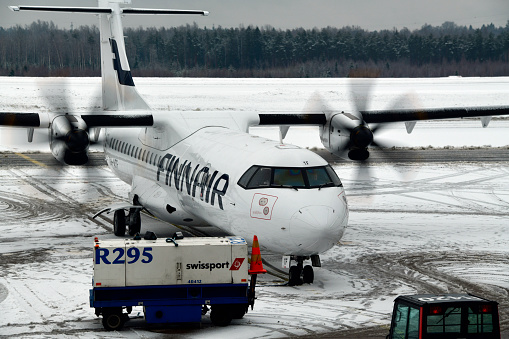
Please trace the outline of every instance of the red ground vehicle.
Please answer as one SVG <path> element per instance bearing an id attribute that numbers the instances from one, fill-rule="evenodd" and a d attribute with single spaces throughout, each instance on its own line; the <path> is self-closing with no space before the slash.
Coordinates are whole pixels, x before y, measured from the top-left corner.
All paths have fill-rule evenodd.
<path id="1" fill-rule="evenodd" d="M 421 295 L 413 295 L 399 296 L 395 300 L 390 332 L 387 338 L 394 339 L 463 338 L 482 338 L 489 339 L 493 338 L 500 339 L 500 332 L 498 308 L 499 303 L 469 294 L 454 294 L 434 295 L 425 294 Z"/>

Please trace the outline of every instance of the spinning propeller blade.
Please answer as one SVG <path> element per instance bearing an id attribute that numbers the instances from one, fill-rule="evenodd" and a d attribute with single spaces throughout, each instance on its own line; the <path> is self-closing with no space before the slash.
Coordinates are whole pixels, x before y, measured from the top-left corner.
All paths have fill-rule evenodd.
<path id="1" fill-rule="evenodd" d="M 368 109 L 373 98 L 373 90 L 375 83 L 375 79 L 369 78 L 356 78 L 349 81 L 349 88 L 352 107 L 352 112 L 343 112 L 342 110 L 334 109 L 319 94 L 315 93 L 308 101 L 306 108 L 314 111 L 331 112 L 343 118 L 347 123 L 339 123 L 339 125 L 335 125 L 337 130 L 343 131 L 342 135 L 345 141 L 330 147 L 331 151 L 338 154 L 348 155 L 349 158 L 357 163 L 358 167 L 356 175 L 356 180 L 369 180 L 372 176 L 369 167 L 369 149 L 376 149 L 378 155 L 388 162 L 397 163 L 398 161 L 397 154 L 388 150 L 394 145 L 389 142 L 379 137 L 391 123 L 381 123 L 371 126 L 365 121 L 363 114 Z M 411 107 L 415 105 L 415 98 L 407 94 L 399 97 L 391 106 L 388 110 Z M 346 115 L 348 119 L 344 118 Z"/>

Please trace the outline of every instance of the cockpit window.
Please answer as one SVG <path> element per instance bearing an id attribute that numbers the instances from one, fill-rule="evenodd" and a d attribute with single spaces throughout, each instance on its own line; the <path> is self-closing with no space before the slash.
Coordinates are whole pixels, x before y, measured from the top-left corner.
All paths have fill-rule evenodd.
<path id="1" fill-rule="evenodd" d="M 332 180 L 327 172 L 325 167 L 322 167 L 318 168 L 314 168 L 306 170 L 309 183 L 310 187 L 318 187 L 325 184 L 326 185 L 334 185 Z"/>
<path id="2" fill-rule="evenodd" d="M 247 187 L 250 179 L 251 179 L 253 175 L 259 168 L 258 166 L 253 166 L 249 168 L 240 179 L 238 183 L 241 187 Z"/>
<path id="3" fill-rule="evenodd" d="M 331 179 L 332 179 L 335 186 L 343 186 L 341 181 L 334 170 L 333 169 L 330 165 L 329 165 L 325 167 L 325 168 Z"/>
<path id="4" fill-rule="evenodd" d="M 253 166 L 247 170 L 237 183 L 245 189 L 264 188 L 276 188 L 281 187 L 288 188 L 303 189 L 330 187 L 342 187 L 342 184 L 335 172 L 328 164 L 327 166 L 298 168 L 275 167 Z"/>
<path id="5" fill-rule="evenodd" d="M 250 180 L 247 186 L 264 187 L 268 187 L 270 186 L 271 178 L 271 168 L 264 167 L 260 167 L 255 173 Z"/>
<path id="6" fill-rule="evenodd" d="M 274 178 L 271 186 L 281 186 L 285 187 L 287 186 L 291 187 L 302 188 L 306 187 L 304 180 L 303 174 L 301 169 L 293 168 L 274 168 Z"/>

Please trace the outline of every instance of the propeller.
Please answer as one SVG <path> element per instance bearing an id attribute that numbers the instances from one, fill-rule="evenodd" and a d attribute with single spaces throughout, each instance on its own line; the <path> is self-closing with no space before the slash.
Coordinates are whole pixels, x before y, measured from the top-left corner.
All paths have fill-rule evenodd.
<path id="1" fill-rule="evenodd" d="M 373 147 L 382 151 L 390 145 L 385 144 L 377 138 L 374 137 L 386 128 L 387 128 L 388 124 L 378 124 L 372 127 L 371 127 L 366 123 L 362 114 L 367 108 L 369 103 L 372 99 L 372 93 L 375 81 L 372 79 L 368 78 L 366 79 L 350 79 L 349 85 L 350 87 L 350 95 L 353 103 L 354 113 L 360 120 L 359 124 L 353 128 L 348 130 L 350 134 L 350 143 L 344 145 L 345 151 L 347 147 L 349 151 L 348 155 L 351 160 L 356 160 L 362 162 L 366 161 L 369 157 L 368 147 Z"/>
<path id="2" fill-rule="evenodd" d="M 41 109 L 50 112 L 51 125 L 48 134 L 45 130 L 46 136 L 41 135 L 42 130 L 36 130 L 37 134 L 33 139 L 32 144 L 35 144 L 37 149 L 45 147 L 49 144 L 51 152 L 57 161 L 48 164 L 50 172 L 48 176 L 54 177 L 54 187 L 56 191 L 63 192 L 69 190 L 68 184 L 79 184 L 72 189 L 73 193 L 66 196 L 76 199 L 89 201 L 90 185 L 96 181 L 94 171 L 90 166 L 88 154 L 90 146 L 96 143 L 93 129 L 89 129 L 85 122 L 80 115 L 74 115 L 68 112 L 88 109 L 96 111 L 101 110 L 102 104 L 100 87 L 89 102 L 85 102 L 77 107 L 76 101 L 71 100 L 73 96 L 78 97 L 78 94 L 74 93 L 68 79 L 64 78 L 44 78 L 38 80 L 38 86 L 41 90 L 41 97 L 43 101 Z M 81 178 L 78 182 L 74 180 L 65 184 L 61 178 L 70 176 Z"/>
<path id="3" fill-rule="evenodd" d="M 328 116 L 330 132 L 324 129 L 323 134 L 330 133 L 326 138 L 330 144 L 328 148 L 333 153 L 345 158 L 347 157 L 358 165 L 357 168 L 356 180 L 371 180 L 372 176 L 369 165 L 370 149 L 377 149 L 376 155 L 391 163 L 398 162 L 398 155 L 394 152 L 389 151 L 393 144 L 383 140 L 380 136 L 392 123 L 381 123 L 371 126 L 364 120 L 363 112 L 366 112 L 373 97 L 373 88 L 375 84 L 375 79 L 371 78 L 355 78 L 349 80 L 349 90 L 352 106 L 350 112 L 341 111 L 337 109 L 332 109 L 322 96 L 316 93 L 309 99 L 306 109 L 323 112 Z M 401 96 L 394 102 L 390 106 L 388 110 L 406 107 L 415 103 L 411 96 L 406 94 Z M 338 133 L 343 136 L 338 138 Z"/>
<path id="4" fill-rule="evenodd" d="M 88 161 L 88 154 L 89 146 L 93 144 L 97 141 L 97 131 L 91 131 L 83 119 L 78 115 L 68 114 L 72 106 L 69 99 L 72 94 L 68 81 L 65 78 L 60 80 L 55 85 L 55 79 L 44 79 L 40 85 L 45 103 L 45 107 L 53 114 L 51 123 L 49 140 L 51 152 L 57 160 L 63 164 L 70 165 L 85 165 Z M 91 106 L 94 110 L 98 105 L 99 109 L 102 105 L 98 104 L 101 99 L 100 95 L 94 97 L 95 101 Z"/>

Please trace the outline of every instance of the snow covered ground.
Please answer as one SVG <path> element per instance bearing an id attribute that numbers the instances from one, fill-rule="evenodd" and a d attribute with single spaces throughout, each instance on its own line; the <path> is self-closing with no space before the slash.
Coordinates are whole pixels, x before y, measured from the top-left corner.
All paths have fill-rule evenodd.
<path id="1" fill-rule="evenodd" d="M 315 284 L 296 287 L 281 286 L 281 281 L 270 276 L 261 278 L 255 310 L 226 328 L 213 327 L 206 315 L 201 327 L 146 329 L 140 319 L 131 320 L 123 332 L 111 333 L 103 331 L 101 323 L 88 306 L 88 290 L 91 286 L 93 236 L 111 237 L 111 226 L 102 220 L 91 220 L 91 214 L 105 204 L 126 198 L 129 187 L 115 178 L 107 168 L 53 168 L 0 166 L 0 311 L 0 337 L 67 338 L 156 338 L 168 336 L 186 338 L 271 338 L 313 334 L 372 327 L 374 332 L 387 333 L 393 301 L 397 295 L 407 293 L 468 291 L 498 300 L 503 328 L 509 328 L 509 212 L 509 170 L 505 161 L 487 163 L 467 162 L 386 164 L 380 163 L 370 165 L 370 180 L 356 178 L 357 165 L 349 163 L 335 164 L 335 169 L 345 185 L 351 211 L 349 227 L 341 243 L 322 255 L 323 268 L 315 269 Z M 332 106 L 350 105 L 347 80 L 341 79 L 135 79 L 139 90 L 156 109 L 189 110 L 238 110 L 302 111 L 316 91 Z M 425 107 L 471 105 L 508 104 L 509 78 L 468 79 L 448 78 L 444 79 L 380 79 L 373 91 L 372 107 L 384 107 L 404 92 L 409 91 Z M 62 83 L 66 83 L 67 102 L 79 111 L 98 104 L 94 92 L 99 89 L 100 79 L 60 79 L 0 78 L 0 111 L 33 111 L 58 109 L 66 103 L 61 94 Z M 488 129 L 482 129 L 480 121 L 464 121 L 419 123 L 411 135 L 407 135 L 402 124 L 389 130 L 387 138 L 402 139 L 409 146 L 457 147 L 490 145 L 500 147 L 508 145 L 506 121 L 492 121 Z M 1 150 L 17 152 L 28 149 L 45 149 L 39 144 L 26 146 L 26 131 L 0 129 Z M 319 140 L 312 128 L 290 130 L 287 141 L 310 147 L 319 147 Z M 256 133 L 277 137 L 277 131 L 256 129 Z M 276 266 L 279 259 L 269 257 Z"/>

